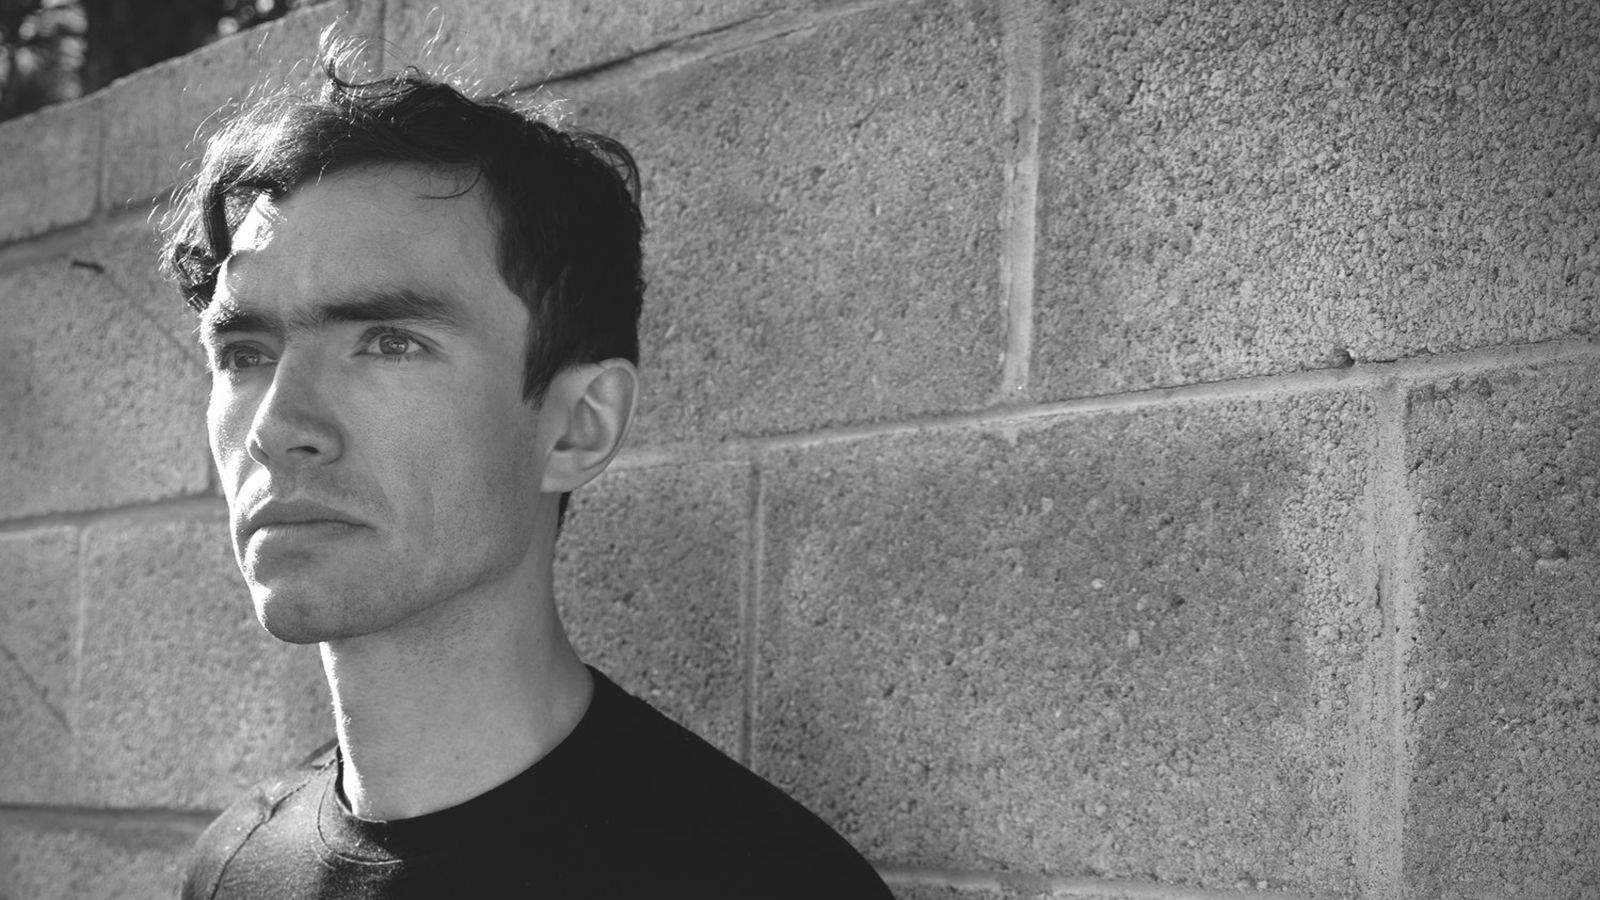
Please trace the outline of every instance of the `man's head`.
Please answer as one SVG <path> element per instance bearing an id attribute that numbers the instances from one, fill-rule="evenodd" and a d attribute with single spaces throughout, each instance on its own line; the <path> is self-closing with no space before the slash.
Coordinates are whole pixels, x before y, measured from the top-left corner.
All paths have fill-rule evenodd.
<path id="1" fill-rule="evenodd" d="M 330 86 L 319 97 L 273 99 L 226 128 L 211 144 L 199 177 L 179 198 L 167 256 L 189 301 L 198 311 L 213 378 L 207 428 L 230 511 L 235 552 L 265 626 L 278 637 L 299 642 L 335 640 L 383 630 L 463 595 L 522 595 L 547 577 L 551 543 L 566 493 L 600 473 L 617 450 L 632 412 L 639 294 L 639 222 L 626 150 L 600 137 L 573 136 L 495 105 L 478 103 L 414 73 L 374 84 L 348 85 L 330 74 Z"/>
<path id="2" fill-rule="evenodd" d="M 569 365 L 615 358 L 638 362 L 637 326 L 643 290 L 637 168 L 629 152 L 615 140 L 587 132 L 565 129 L 497 102 L 475 100 L 412 69 L 372 82 L 351 83 L 338 75 L 333 52 L 325 52 L 322 67 L 327 82 L 315 96 L 284 92 L 258 102 L 230 121 L 209 143 L 198 174 L 178 193 L 168 218 L 163 260 L 190 307 L 201 313 L 213 300 L 219 266 L 231 253 L 233 234 L 257 197 L 281 198 L 308 181 L 349 169 L 388 164 L 416 165 L 465 176 L 463 187 L 481 182 L 491 203 L 497 229 L 497 263 L 501 279 L 526 303 L 530 317 L 523 389 L 528 400 L 538 402 L 555 373 Z"/>

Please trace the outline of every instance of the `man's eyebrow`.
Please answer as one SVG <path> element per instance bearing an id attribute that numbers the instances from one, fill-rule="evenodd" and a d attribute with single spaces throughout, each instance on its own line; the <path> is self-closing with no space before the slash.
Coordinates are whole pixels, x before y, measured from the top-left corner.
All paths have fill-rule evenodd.
<path id="1" fill-rule="evenodd" d="M 264 312 L 244 309 L 235 304 L 225 301 L 216 301 L 203 313 L 199 325 L 199 334 L 203 341 L 221 334 L 247 332 L 265 333 L 281 335 L 284 329 L 280 317 Z"/>
<path id="2" fill-rule="evenodd" d="M 425 324 L 449 330 L 460 330 L 463 325 L 462 305 L 449 299 L 403 287 L 362 289 L 337 296 L 308 310 L 295 312 L 286 323 L 277 313 L 245 308 L 225 301 L 219 303 L 206 312 L 201 321 L 201 338 L 226 333 L 255 332 L 281 336 L 290 331 L 311 331 L 330 323 L 391 322 Z"/>
<path id="3" fill-rule="evenodd" d="M 335 298 L 302 315 L 298 314 L 291 320 L 291 328 L 320 325 L 329 322 L 408 322 L 458 330 L 462 327 L 463 306 L 451 299 L 402 287 L 365 289 Z"/>

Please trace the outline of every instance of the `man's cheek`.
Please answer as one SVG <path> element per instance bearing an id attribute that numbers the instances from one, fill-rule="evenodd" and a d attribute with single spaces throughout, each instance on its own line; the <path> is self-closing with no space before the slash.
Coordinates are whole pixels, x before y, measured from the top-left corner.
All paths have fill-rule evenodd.
<path id="1" fill-rule="evenodd" d="M 238 494 L 245 474 L 243 468 L 248 460 L 244 443 L 247 439 L 246 433 L 240 426 L 239 409 L 214 401 L 207 415 L 208 436 L 213 463 L 225 497 L 231 505 Z"/>
<path id="2" fill-rule="evenodd" d="M 214 461 L 219 471 L 223 470 L 231 420 L 236 416 L 237 398 L 233 393 L 214 381 L 207 408 L 206 421 L 209 443 Z"/>

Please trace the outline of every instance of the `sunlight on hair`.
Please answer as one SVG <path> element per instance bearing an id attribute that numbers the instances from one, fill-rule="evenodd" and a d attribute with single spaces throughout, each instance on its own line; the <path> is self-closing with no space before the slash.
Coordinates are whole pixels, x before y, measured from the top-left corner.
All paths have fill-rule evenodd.
<path id="1" fill-rule="evenodd" d="M 319 35 L 316 60 L 304 77 L 308 82 L 331 70 L 339 73 L 348 80 L 363 81 L 380 77 L 384 66 L 384 46 L 364 37 L 344 33 L 344 18 L 340 17 L 324 28 Z"/>
<path id="2" fill-rule="evenodd" d="M 390 68 L 414 68 L 428 72 L 433 79 L 450 85 L 464 94 L 475 97 L 495 96 L 496 92 L 486 87 L 489 80 L 484 72 L 481 58 L 476 51 L 467 49 L 474 46 L 470 34 L 447 24 L 446 16 L 437 5 L 428 9 L 424 21 L 423 33 L 427 35 L 414 54 L 403 54 L 396 48 L 390 48 L 396 53 Z"/>

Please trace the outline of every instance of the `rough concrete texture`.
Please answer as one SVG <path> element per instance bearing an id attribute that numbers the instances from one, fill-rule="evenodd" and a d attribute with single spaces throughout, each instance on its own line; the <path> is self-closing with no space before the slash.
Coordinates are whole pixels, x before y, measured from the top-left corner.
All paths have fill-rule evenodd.
<path id="1" fill-rule="evenodd" d="M 0 182 L 0 243 L 44 232 L 53 228 L 87 219 L 94 211 L 100 185 L 95 177 L 100 151 L 99 103 L 95 99 L 56 106 L 0 125 Z"/>
<path id="2" fill-rule="evenodd" d="M 52 253 L 0 273 L 0 289 L 10 324 L 0 339 L 0 517 L 13 518 L 43 513 L 102 508 L 206 491 L 211 474 L 203 423 L 206 386 L 204 366 L 192 336 L 177 331 L 187 326 L 174 292 L 157 279 L 149 230 L 132 224 L 93 231 Z"/>
<path id="3" fill-rule="evenodd" d="M 52 246 L 67 248 L 56 253 L 78 263 L 77 268 L 103 276 L 115 294 L 137 308 L 163 336 L 175 344 L 198 366 L 204 367 L 204 355 L 197 341 L 197 317 L 185 304 L 176 286 L 159 272 L 160 237 L 150 221 L 155 207 L 147 205 L 134 208 L 127 215 L 108 219 L 94 230 L 67 242 L 54 242 Z"/>
<path id="4" fill-rule="evenodd" d="M 1239 401 L 1076 417 L 995 434 L 923 433 L 796 451 L 764 468 L 765 538 L 754 751 L 757 769 L 789 788 L 880 862 L 1142 880 L 1221 888 L 1351 890 L 1351 688 L 1372 621 L 1362 598 L 1360 515 L 1371 431 L 1369 401 L 1358 393 L 1256 404 Z"/>
<path id="5" fill-rule="evenodd" d="M 1049 896 L 1046 890 L 1028 891 L 1010 890 L 994 885 L 972 886 L 961 886 L 933 883 L 902 883 L 888 882 L 892 893 L 899 900 L 1039 900 Z"/>
<path id="6" fill-rule="evenodd" d="M 460 71 L 480 81 L 487 90 L 540 83 L 690 37 L 769 17 L 796 4 L 764 0 L 662 0 L 607 4 L 602 27 L 595 27 L 594 5 L 586 0 L 556 0 L 542 3 L 508 4 L 484 0 L 469 0 L 442 5 L 428 0 L 387 0 L 384 26 L 392 64 L 415 63 L 431 70 Z"/>
<path id="7" fill-rule="evenodd" d="M 997 288 L 998 228 L 1004 149 L 996 14 L 988 5 L 914 3 L 876 10 L 705 61 L 591 100 L 577 121 L 617 135 L 640 152 L 649 236 L 643 340 L 645 383 L 638 434 L 643 441 L 708 439 L 730 433 L 771 433 L 980 405 L 997 389 L 1004 328 Z"/>
<path id="8" fill-rule="evenodd" d="M 1098 2 L 1061 4 L 1047 36 L 1043 109 L 1035 397 L 1058 398 L 1563 337 L 1595 330 L 1600 277 L 1600 65 L 1600 6 L 1583 0 L 1536 4 L 1284 4 L 1252 2 Z"/>
<path id="9" fill-rule="evenodd" d="M 182 170 L 188 171 L 203 149 L 203 139 L 216 130 L 218 110 L 231 109 L 263 90 L 296 83 L 311 71 L 305 60 L 316 55 L 318 32 L 345 13 L 347 3 L 329 2 L 298 10 L 285 18 L 224 38 L 181 58 L 161 63 L 120 80 L 101 95 L 106 112 L 103 203 L 112 209 L 138 205 L 170 189 Z M 375 31 L 376 3 L 360 3 L 363 10 L 346 19 L 351 32 Z"/>
<path id="10" fill-rule="evenodd" d="M 1047 885 L 1040 879 L 1038 884 L 1004 885 L 989 883 L 964 884 L 958 875 L 955 883 L 941 883 L 932 880 L 906 883 L 890 879 L 886 880 L 894 896 L 899 900 L 1048 900 L 1052 895 Z M 1076 900 L 1113 900 L 1110 895 L 1075 894 Z"/>
<path id="11" fill-rule="evenodd" d="M 1591 363 L 1520 370 L 1423 386 L 1411 395 L 1409 462 L 1423 545 L 1416 575 L 1415 643 L 1408 657 L 1407 742 L 1413 765 L 1405 823 L 1405 884 L 1407 897 L 1600 897 L 1600 642 L 1600 516 L 1600 365 Z"/>
<path id="12" fill-rule="evenodd" d="M 73 528 L 53 528 L 0 537 L 0 723 L 0 803 L 43 803 L 57 795 L 71 771 L 64 761 L 70 746 L 73 714 L 72 691 L 77 610 L 76 598 L 78 535 Z"/>
<path id="13" fill-rule="evenodd" d="M 748 559 L 749 476 L 745 465 L 704 465 L 610 472 L 575 495 L 557 547 L 557 595 L 567 627 L 581 655 L 626 689 L 642 697 L 732 755 L 738 756 L 744 703 L 742 622 Z"/>
<path id="14" fill-rule="evenodd" d="M 887 881 L 896 900 L 1223 900 L 1230 895 L 1217 892 L 1204 892 L 1203 896 L 1188 892 L 1167 893 L 1147 883 L 1135 882 L 1088 882 L 1073 880 L 1053 885 L 1043 878 L 1013 878 L 1004 884 L 996 884 L 987 879 L 969 879 L 961 875 L 953 875 L 949 884 L 932 880 L 916 883 L 902 883 L 892 880 Z M 1237 896 L 1239 900 L 1295 900 L 1278 895 L 1253 892 Z"/>
<path id="15" fill-rule="evenodd" d="M 133 819 L 126 823 L 76 822 L 71 815 L 31 816 L 11 812 L 0 816 L 0 896 L 10 900 L 166 900 L 177 895 L 183 857 L 199 832 L 163 823 L 144 823 Z"/>
<path id="16" fill-rule="evenodd" d="M 198 520 L 98 525 L 88 531 L 84 568 L 86 612 L 77 761 L 84 804 L 212 809 L 224 806 L 251 784 L 303 758 L 334 735 L 327 692 L 315 649 L 278 644 L 257 625 L 247 591 L 237 573 L 220 504 L 217 517 Z"/>

